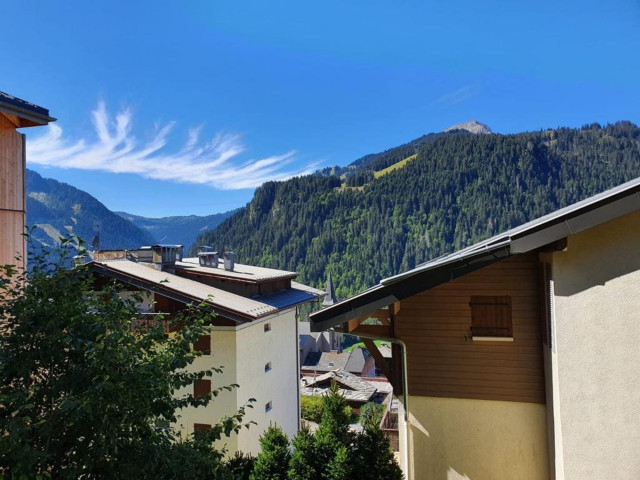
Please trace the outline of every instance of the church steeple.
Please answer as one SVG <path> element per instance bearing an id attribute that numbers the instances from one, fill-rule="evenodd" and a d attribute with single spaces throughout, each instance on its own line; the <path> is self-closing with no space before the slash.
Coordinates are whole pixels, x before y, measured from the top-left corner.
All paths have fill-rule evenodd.
<path id="1" fill-rule="evenodd" d="M 322 303 L 322 308 L 327 307 L 333 305 L 338 302 L 336 301 L 334 289 L 331 279 L 331 275 L 329 271 L 328 275 L 328 279 L 326 289 L 326 294 Z"/>

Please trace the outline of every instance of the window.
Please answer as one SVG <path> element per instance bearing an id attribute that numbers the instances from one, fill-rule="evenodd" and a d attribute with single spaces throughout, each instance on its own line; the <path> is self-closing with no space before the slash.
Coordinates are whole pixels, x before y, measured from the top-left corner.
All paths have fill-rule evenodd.
<path id="1" fill-rule="evenodd" d="M 204 355 L 211 355 L 211 335 L 203 335 L 194 345 L 194 350 L 200 352 Z"/>
<path id="2" fill-rule="evenodd" d="M 210 424 L 194 423 L 194 432 L 206 431 L 211 429 L 211 425 Z"/>
<path id="3" fill-rule="evenodd" d="M 271 327 L 270 323 L 265 323 L 264 326 L 264 331 L 265 333 L 271 331 Z"/>
<path id="4" fill-rule="evenodd" d="M 264 367 L 264 369 L 265 373 L 271 371 L 272 367 L 272 363 L 271 362 L 267 362 Z"/>
<path id="5" fill-rule="evenodd" d="M 194 382 L 194 395 L 196 398 L 208 395 L 211 393 L 211 380 L 199 379 Z"/>
<path id="6" fill-rule="evenodd" d="M 501 339 L 512 339 L 513 335 L 511 309 L 511 296 L 472 296 L 470 304 L 471 309 L 472 323 L 471 329 L 473 338 L 483 337 L 500 340 Z"/>
<path id="7" fill-rule="evenodd" d="M 265 404 L 265 413 L 266 413 L 272 410 L 272 401 L 269 401 L 269 402 Z"/>

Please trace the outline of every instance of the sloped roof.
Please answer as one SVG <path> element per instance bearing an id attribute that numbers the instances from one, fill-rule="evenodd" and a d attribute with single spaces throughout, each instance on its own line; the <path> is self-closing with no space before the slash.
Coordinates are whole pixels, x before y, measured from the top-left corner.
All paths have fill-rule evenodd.
<path id="1" fill-rule="evenodd" d="M 301 368 L 307 371 L 329 372 L 338 369 L 342 369 L 348 372 L 356 374 L 361 373 L 367 360 L 370 356 L 370 353 L 364 349 L 358 347 L 349 352 L 309 352 Z"/>
<path id="2" fill-rule="evenodd" d="M 49 110 L 4 92 L 0 92 L 0 112 L 8 116 L 17 127 L 25 127 L 45 125 L 56 120 L 55 118 L 49 116 Z"/>
<path id="3" fill-rule="evenodd" d="M 352 373 L 361 373 L 368 359 L 371 355 L 368 350 L 358 347 L 352 349 L 351 354 L 350 354 L 346 365 L 345 370 Z"/>
<path id="4" fill-rule="evenodd" d="M 431 288 L 515 254 L 529 252 L 595 226 L 640 209 L 640 177 L 631 181 L 549 214 L 461 250 L 424 263 L 406 272 L 381 280 L 379 284 L 360 294 L 310 315 L 311 331 L 322 331 Z"/>
<path id="5" fill-rule="evenodd" d="M 170 298 L 186 303 L 196 302 L 209 304 L 222 315 L 236 321 L 243 322 L 255 320 L 278 312 L 283 309 L 318 298 L 319 296 L 309 291 L 295 288 L 259 297 L 248 298 L 186 278 L 164 271 L 157 270 L 144 264 L 127 260 L 107 260 L 99 262 L 92 262 L 88 265 L 95 272 L 108 277 L 115 278 L 125 283 L 132 284 L 144 289 L 159 293 Z"/>
<path id="6" fill-rule="evenodd" d="M 301 387 L 300 391 L 301 395 L 308 396 L 321 394 L 326 394 L 332 381 L 335 381 L 338 385 L 338 391 L 349 401 L 363 402 L 368 402 L 375 394 L 377 390 L 375 386 L 357 376 L 347 372 L 342 369 L 336 369 L 327 373 L 314 378 L 306 377 L 301 380 Z"/>

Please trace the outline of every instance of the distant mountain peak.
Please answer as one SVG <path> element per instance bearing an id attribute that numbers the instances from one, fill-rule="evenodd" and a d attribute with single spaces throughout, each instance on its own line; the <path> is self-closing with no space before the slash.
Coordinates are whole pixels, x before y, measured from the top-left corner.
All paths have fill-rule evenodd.
<path id="1" fill-rule="evenodd" d="M 462 123 L 451 126 L 445 129 L 444 132 L 455 130 L 466 130 L 472 133 L 477 134 L 489 134 L 493 133 L 488 125 L 479 122 L 475 120 L 470 121 Z"/>

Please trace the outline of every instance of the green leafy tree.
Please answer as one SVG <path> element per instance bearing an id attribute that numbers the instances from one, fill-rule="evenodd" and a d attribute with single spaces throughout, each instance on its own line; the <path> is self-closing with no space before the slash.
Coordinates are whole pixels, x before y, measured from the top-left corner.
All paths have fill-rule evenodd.
<path id="1" fill-rule="evenodd" d="M 280 427 L 270 425 L 260 438 L 261 453 L 258 456 L 252 473 L 250 477 L 251 480 L 281 480 L 287 478 L 287 472 L 291 456 L 289 449 L 289 440 Z"/>
<path id="2" fill-rule="evenodd" d="M 143 324 L 138 319 L 135 299 L 121 299 L 116 284 L 110 282 L 98 292 L 94 291 L 94 280 L 88 269 L 63 270 L 72 249 L 69 240 L 63 240 L 58 264 L 48 263 L 49 251 L 30 259 L 30 273 L 22 272 L 9 265 L 0 266 L 0 314 L 2 334 L 0 338 L 0 474 L 5 478 L 141 478 L 223 478 L 227 475 L 220 454 L 211 448 L 214 441 L 241 428 L 244 408 L 221 421 L 209 431 L 183 441 L 173 429 L 156 427 L 176 422 L 176 409 L 205 405 L 223 389 L 235 389 L 235 385 L 219 387 L 208 397 L 195 398 L 190 394 L 176 397 L 176 392 L 199 378 L 210 377 L 221 370 L 190 372 L 184 370 L 198 354 L 189 347 L 204 333 L 204 324 L 212 313 L 194 307 L 175 320 L 184 327 L 168 339 L 161 323 Z"/>

